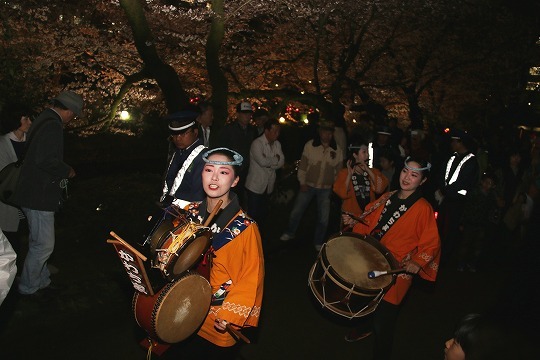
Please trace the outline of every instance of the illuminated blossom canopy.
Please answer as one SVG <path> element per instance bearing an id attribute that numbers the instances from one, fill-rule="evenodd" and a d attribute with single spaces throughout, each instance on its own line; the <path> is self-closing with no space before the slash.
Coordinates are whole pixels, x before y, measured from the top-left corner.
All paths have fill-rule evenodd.
<path id="1" fill-rule="evenodd" d="M 154 47 L 159 59 L 173 68 L 182 90 L 189 97 L 199 96 L 225 99 L 227 107 L 220 123 L 241 97 L 269 107 L 275 113 L 280 113 L 292 102 L 331 114 L 341 103 L 350 110 L 361 110 L 346 113 L 347 120 L 367 118 L 378 120 L 369 114 L 369 104 L 377 104 L 388 114 L 413 127 L 458 121 L 463 111 L 472 107 L 482 109 L 497 104 L 507 105 L 522 82 L 521 75 L 530 59 L 537 38 L 535 17 L 527 17 L 539 7 L 515 8 L 504 1 L 420 0 L 367 0 L 361 1 L 339 0 L 219 0 L 209 1 L 137 0 L 107 1 L 89 0 L 57 1 L 18 0 L 3 2 L 0 6 L 2 15 L 2 102 L 21 100 L 39 107 L 49 98 L 63 89 L 71 89 L 83 93 L 87 104 L 85 115 L 79 122 L 82 131 L 93 131 L 105 127 L 112 131 L 137 132 L 146 119 L 158 116 L 171 109 L 171 104 L 165 102 L 164 91 L 156 80 L 143 71 L 153 64 L 145 64 L 134 42 L 135 29 L 126 18 L 125 6 L 141 5 L 150 30 L 147 47 Z M 220 26 L 224 30 L 212 62 L 212 44 L 208 41 Z M 121 110 L 130 111 L 133 120 L 128 127 L 120 119 Z M 212 71 L 223 74 L 223 84 L 210 81 Z"/>

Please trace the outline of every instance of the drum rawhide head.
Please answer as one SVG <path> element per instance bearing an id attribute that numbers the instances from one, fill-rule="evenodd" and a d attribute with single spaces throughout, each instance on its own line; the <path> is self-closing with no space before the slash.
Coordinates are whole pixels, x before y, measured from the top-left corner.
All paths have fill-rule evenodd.
<path id="1" fill-rule="evenodd" d="M 149 335 L 167 343 L 175 343 L 184 340 L 195 332 L 207 316 L 211 299 L 211 287 L 207 280 L 201 275 L 193 273 L 188 274 L 168 284 L 157 294 L 153 296 L 148 296 L 137 294 L 134 299 L 134 306 L 135 316 L 138 324 L 149 333 Z"/>

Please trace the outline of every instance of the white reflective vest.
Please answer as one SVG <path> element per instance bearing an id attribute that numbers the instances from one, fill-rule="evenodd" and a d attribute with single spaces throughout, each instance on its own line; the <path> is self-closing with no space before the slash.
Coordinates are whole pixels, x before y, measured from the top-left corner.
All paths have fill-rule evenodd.
<path id="1" fill-rule="evenodd" d="M 169 191 L 166 180 L 165 182 L 162 195 L 161 200 L 162 202 L 168 194 L 173 197 L 180 186 L 187 170 L 193 161 L 199 154 L 199 153 L 205 149 L 205 145 L 199 145 L 191 152 L 182 165 L 178 172 L 172 185 Z M 175 199 L 172 203 L 182 208 L 191 202 L 180 199 Z M 174 155 L 171 159 L 169 166 L 174 161 Z"/>
<path id="2" fill-rule="evenodd" d="M 461 169 L 465 162 L 472 158 L 474 158 L 475 154 L 470 153 L 464 157 L 460 162 L 450 178 L 449 180 L 449 177 L 451 168 L 453 163 L 457 157 L 457 154 L 454 154 L 448 161 L 445 173 L 445 186 L 447 186 L 453 184 L 457 179 L 459 175 Z M 456 191 L 461 195 L 465 195 L 467 194 L 467 190 L 463 189 Z"/>

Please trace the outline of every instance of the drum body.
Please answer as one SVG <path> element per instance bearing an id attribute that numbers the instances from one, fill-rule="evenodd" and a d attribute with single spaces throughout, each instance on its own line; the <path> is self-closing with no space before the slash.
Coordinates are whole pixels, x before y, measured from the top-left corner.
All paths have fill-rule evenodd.
<path id="1" fill-rule="evenodd" d="M 155 249 L 155 256 L 152 267 L 160 269 L 164 277 L 170 280 L 176 279 L 195 266 L 210 246 L 211 242 L 211 232 L 209 228 L 190 222 L 186 221 L 161 235 Z"/>
<path id="2" fill-rule="evenodd" d="M 341 233 L 330 238 L 321 250 L 318 257 L 309 274 L 309 285 L 316 298 L 323 307 L 339 315 L 350 319 L 367 315 L 374 311 L 386 292 L 395 283 L 395 275 L 388 275 L 372 279 L 368 279 L 368 272 L 375 270 L 386 271 L 396 269 L 398 264 L 388 249 L 382 245 L 375 238 L 354 233 Z"/>
<path id="3" fill-rule="evenodd" d="M 195 273 L 188 273 L 181 278 L 169 283 L 154 295 L 150 296 L 136 292 L 133 299 L 133 309 L 137 323 L 153 338 L 168 343 L 175 343 L 184 340 L 197 330 L 207 316 L 211 299 L 211 286 L 205 278 Z"/>
<path id="4" fill-rule="evenodd" d="M 148 218 L 149 225 L 152 224 L 148 229 L 143 246 L 149 245 L 150 252 L 153 256 L 157 247 L 169 233 L 173 229 L 181 224 L 188 222 L 181 210 L 174 207 L 171 207 L 166 209 L 161 209 Z"/>
<path id="5" fill-rule="evenodd" d="M 164 240 L 175 227 L 173 223 L 173 219 L 167 218 L 161 220 L 159 224 L 157 225 L 150 238 L 150 253 L 154 255 L 157 248 L 160 243 L 163 243 Z"/>

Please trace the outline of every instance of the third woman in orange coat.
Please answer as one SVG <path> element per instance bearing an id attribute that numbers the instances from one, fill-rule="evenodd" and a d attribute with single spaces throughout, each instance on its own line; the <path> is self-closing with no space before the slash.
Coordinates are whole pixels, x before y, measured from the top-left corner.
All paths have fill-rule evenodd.
<path id="1" fill-rule="evenodd" d="M 423 198 L 420 186 L 426 181 L 431 165 L 422 161 L 407 158 L 400 174 L 400 189 L 385 194 L 379 199 L 367 205 L 360 221 L 355 220 L 347 215 L 343 215 L 343 223 L 354 226 L 354 232 L 371 236 L 376 239 L 389 250 L 405 272 L 397 276 L 395 284 L 389 289 L 375 311 L 371 316 L 372 324 L 365 321 L 363 325 L 373 325 L 370 329 L 364 326 L 351 332 L 346 336 L 346 340 L 350 342 L 359 340 L 368 336 L 372 330 L 375 336 L 375 360 L 389 360 L 391 356 L 394 329 L 401 303 L 412 283 L 413 275 L 417 274 L 424 279 L 430 281 L 435 281 L 437 274 L 440 257 L 440 240 L 433 210 L 428 201 Z"/>
<path id="2" fill-rule="evenodd" d="M 369 160 L 368 143 L 362 140 L 352 142 L 349 146 L 349 155 L 346 168 L 340 170 L 333 185 L 333 190 L 339 198 L 343 199 L 342 208 L 343 213 L 356 214 L 361 214 L 364 210 L 367 204 L 377 199 L 379 195 L 383 193 L 388 186 L 388 180 L 378 169 L 368 167 Z"/>

